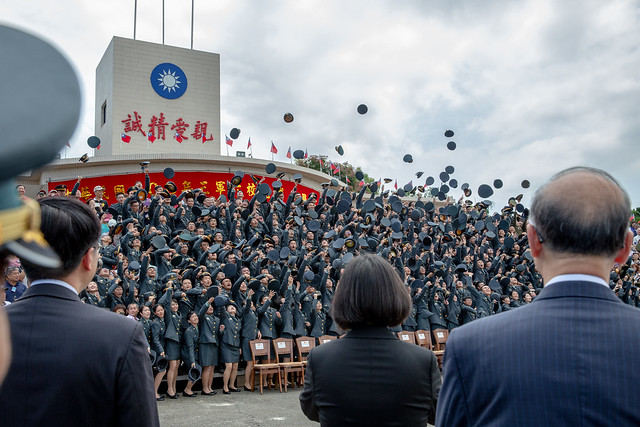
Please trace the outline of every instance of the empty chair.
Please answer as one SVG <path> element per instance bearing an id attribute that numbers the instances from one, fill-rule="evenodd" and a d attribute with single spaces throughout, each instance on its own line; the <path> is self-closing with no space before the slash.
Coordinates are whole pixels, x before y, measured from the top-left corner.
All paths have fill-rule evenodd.
<path id="1" fill-rule="evenodd" d="M 448 330 L 444 329 L 435 329 L 434 331 L 433 329 L 433 334 L 435 345 L 435 350 L 444 350 L 449 333 Z"/>
<path id="2" fill-rule="evenodd" d="M 325 343 L 329 341 L 337 339 L 337 337 L 336 336 L 328 335 L 323 335 L 318 338 L 318 345 L 324 344 Z"/>
<path id="3" fill-rule="evenodd" d="M 415 333 L 416 343 L 421 346 L 426 348 L 429 350 L 433 350 L 433 346 L 431 338 L 431 334 L 429 331 L 423 330 L 416 330 Z"/>
<path id="4" fill-rule="evenodd" d="M 253 364 L 253 371 L 252 392 L 255 385 L 255 374 L 258 374 L 260 381 L 260 394 L 263 394 L 264 378 L 268 375 L 277 375 L 280 392 L 282 392 L 282 383 L 280 373 L 280 366 L 276 363 L 272 363 L 270 353 L 270 341 L 268 340 L 257 339 L 249 342 L 250 346 Z M 267 359 L 257 359 L 260 357 L 264 357 Z M 270 390 L 270 382 L 268 386 Z"/>
<path id="5" fill-rule="evenodd" d="M 280 338 L 273 340 L 274 350 L 275 348 L 276 361 L 280 368 L 281 372 L 281 377 L 284 382 L 285 393 L 288 391 L 288 377 L 290 373 L 292 376 L 292 384 L 298 383 L 298 385 L 302 386 L 304 382 L 305 367 L 303 363 L 294 361 L 293 340 L 289 338 Z M 288 361 L 282 360 L 288 358 Z"/>
<path id="6" fill-rule="evenodd" d="M 296 343 L 298 355 L 298 360 L 306 366 L 308 353 L 315 347 L 315 338 L 306 336 L 296 338 Z"/>
<path id="7" fill-rule="evenodd" d="M 397 332 L 397 334 L 398 338 L 402 341 L 408 343 L 415 344 L 415 336 L 413 332 L 409 331 L 401 331 Z"/>

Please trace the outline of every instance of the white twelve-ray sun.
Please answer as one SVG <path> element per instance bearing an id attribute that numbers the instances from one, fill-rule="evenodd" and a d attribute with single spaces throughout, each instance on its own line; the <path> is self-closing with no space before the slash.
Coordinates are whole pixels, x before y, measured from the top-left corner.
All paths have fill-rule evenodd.
<path id="1" fill-rule="evenodd" d="M 160 75 L 159 82 L 160 80 L 160 86 L 162 86 L 163 90 L 174 91 L 179 88 L 180 88 L 179 83 L 180 85 L 179 76 L 175 76 L 175 70 L 173 73 L 169 70 L 167 71 L 163 70 L 163 72 L 158 74 Z"/>

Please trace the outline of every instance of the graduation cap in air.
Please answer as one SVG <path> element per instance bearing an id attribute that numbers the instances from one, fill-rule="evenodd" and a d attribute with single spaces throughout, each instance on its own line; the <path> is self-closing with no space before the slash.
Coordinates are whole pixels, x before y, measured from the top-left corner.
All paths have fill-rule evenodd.
<path id="1" fill-rule="evenodd" d="M 342 146 L 340 145 L 339 145 L 335 147 L 335 149 L 341 157 L 344 153 L 344 150 Z"/>
<path id="2" fill-rule="evenodd" d="M 293 157 L 296 159 L 303 159 L 305 154 L 303 150 L 295 150 L 293 153 Z"/>
<path id="3" fill-rule="evenodd" d="M 403 157 L 403 161 L 407 163 L 411 163 L 413 162 L 413 158 L 411 154 L 405 154 Z"/>
<path id="4" fill-rule="evenodd" d="M 88 153 L 84 153 L 79 159 L 79 161 L 83 163 L 87 163 L 89 160 L 89 158 Z"/>
<path id="5" fill-rule="evenodd" d="M 170 179 L 174 178 L 175 174 L 175 170 L 170 167 L 168 167 L 164 169 L 163 174 L 166 179 Z"/>
<path id="6" fill-rule="evenodd" d="M 265 166 L 265 170 L 267 174 L 271 174 L 275 172 L 276 170 L 276 165 L 273 163 L 269 163 Z"/>
<path id="7" fill-rule="evenodd" d="M 526 179 L 521 182 L 521 187 L 525 189 L 530 187 L 530 182 Z"/>
<path id="8" fill-rule="evenodd" d="M 450 141 L 447 143 L 447 147 L 450 151 L 454 151 L 456 148 L 457 147 L 455 142 L 454 141 Z"/>
<path id="9" fill-rule="evenodd" d="M 446 130 L 444 133 L 444 136 L 448 138 L 450 138 L 454 136 L 454 131 L 450 130 Z"/>
<path id="10" fill-rule="evenodd" d="M 368 112 L 368 108 L 367 105 L 363 104 L 359 104 L 357 108 L 357 112 L 362 115 L 366 114 Z"/>
<path id="11" fill-rule="evenodd" d="M 244 172 L 242 171 L 235 171 L 233 178 L 231 180 L 231 184 L 235 186 L 236 186 L 240 185 L 244 176 Z"/>
<path id="12" fill-rule="evenodd" d="M 239 137 L 240 133 L 240 129 L 236 128 L 232 128 L 229 134 L 231 138 L 235 140 L 236 139 Z"/>
<path id="13" fill-rule="evenodd" d="M 91 136 L 87 139 L 87 143 L 90 148 L 99 149 L 101 141 L 100 140 L 97 136 Z"/>
<path id="14" fill-rule="evenodd" d="M 284 122 L 289 123 L 293 122 L 294 120 L 294 115 L 288 112 L 284 114 L 283 118 Z"/>

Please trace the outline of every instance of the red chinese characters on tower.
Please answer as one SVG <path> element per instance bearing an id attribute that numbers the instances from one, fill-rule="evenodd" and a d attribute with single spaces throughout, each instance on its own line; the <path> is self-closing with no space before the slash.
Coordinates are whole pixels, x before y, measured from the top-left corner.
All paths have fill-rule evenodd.
<path id="1" fill-rule="evenodd" d="M 189 126 L 181 117 L 176 120 L 175 124 L 171 126 L 171 130 L 175 130 L 175 132 L 181 136 L 184 140 L 188 139 L 184 134 L 184 133 Z"/>
<path id="2" fill-rule="evenodd" d="M 143 126 L 141 122 L 142 117 L 135 110 L 133 119 L 130 114 L 127 114 L 127 119 L 121 121 L 124 123 L 124 133 L 133 132 L 140 132 L 143 136 L 147 136 L 145 132 L 142 128 Z"/>
<path id="3" fill-rule="evenodd" d="M 195 125 L 194 132 L 191 134 L 195 140 L 196 139 L 202 140 L 203 143 L 207 141 L 213 140 L 213 136 L 207 137 L 207 130 L 208 124 L 207 122 L 203 122 L 197 121 Z"/>
<path id="4" fill-rule="evenodd" d="M 165 129 L 168 124 L 165 118 L 164 113 L 160 113 L 160 116 L 158 117 L 154 115 L 151 120 L 148 126 L 149 128 L 149 132 L 154 136 L 159 139 L 165 140 Z"/>

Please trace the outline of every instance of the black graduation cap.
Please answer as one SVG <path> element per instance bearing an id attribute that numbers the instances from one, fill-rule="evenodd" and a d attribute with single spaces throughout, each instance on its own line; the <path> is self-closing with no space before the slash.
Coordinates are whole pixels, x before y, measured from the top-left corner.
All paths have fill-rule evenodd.
<path id="1" fill-rule="evenodd" d="M 498 179 L 495 179 L 493 182 L 493 187 L 497 189 L 499 189 L 503 187 L 503 183 L 502 180 Z"/>
<path id="2" fill-rule="evenodd" d="M 449 174 L 453 174 L 455 170 L 453 166 L 449 165 L 445 167 L 445 172 L 447 172 Z"/>
<path id="3" fill-rule="evenodd" d="M 101 142 L 100 139 L 96 136 L 90 136 L 87 141 L 88 146 L 95 149 L 99 147 Z"/>
<path id="4" fill-rule="evenodd" d="M 141 267 L 141 264 L 137 261 L 132 261 L 129 265 L 129 270 L 134 271 L 139 271 Z"/>
<path id="5" fill-rule="evenodd" d="M 279 258 L 279 251 L 275 249 L 271 249 L 267 254 L 267 258 L 270 259 L 268 260 L 274 262 L 278 260 Z"/>
<path id="6" fill-rule="evenodd" d="M 155 249 L 160 249 L 165 247 L 166 246 L 166 242 L 165 238 L 160 235 L 156 235 L 151 239 L 151 243 Z"/>
<path id="7" fill-rule="evenodd" d="M 321 225 L 319 221 L 314 219 L 315 220 L 311 220 L 307 225 L 308 230 L 312 232 L 315 232 L 319 230 Z"/>
<path id="8" fill-rule="evenodd" d="M 236 139 L 238 138 L 240 133 L 240 129 L 236 128 L 232 128 L 230 132 L 230 137 L 235 140 Z"/>
<path id="9" fill-rule="evenodd" d="M 298 173 L 297 173 L 293 175 L 293 178 L 295 182 L 300 183 L 302 179 L 302 174 Z"/>
<path id="10" fill-rule="evenodd" d="M 355 172 L 355 176 L 357 180 L 362 181 L 364 179 L 364 175 L 363 172 L 358 170 L 358 171 Z"/>
<path id="11" fill-rule="evenodd" d="M 368 111 L 368 107 L 364 104 L 359 104 L 357 108 L 357 112 L 362 115 L 366 114 Z"/>
<path id="12" fill-rule="evenodd" d="M 521 182 L 521 187 L 525 189 L 530 187 L 530 182 L 526 179 Z"/>
<path id="13" fill-rule="evenodd" d="M 341 157 L 344 153 L 343 146 L 339 145 L 335 147 L 335 149 Z"/>
<path id="14" fill-rule="evenodd" d="M 282 247 L 279 253 L 280 260 L 281 259 L 286 259 L 288 258 L 290 254 L 290 250 L 288 247 L 284 246 L 285 247 Z"/>
<path id="15" fill-rule="evenodd" d="M 214 305 L 217 307 L 222 307 L 228 304 L 230 300 L 229 299 L 227 296 L 223 295 L 219 295 L 214 298 Z"/>
<path id="16" fill-rule="evenodd" d="M 294 116 L 290 113 L 288 112 L 284 114 L 283 118 L 284 122 L 289 123 L 293 122 L 294 120 Z"/>
<path id="17" fill-rule="evenodd" d="M 435 180 L 432 176 L 428 176 L 425 183 L 425 186 L 429 186 L 433 184 L 434 184 Z"/>
<path id="18" fill-rule="evenodd" d="M 174 178 L 175 174 L 175 170 L 170 167 L 168 167 L 164 169 L 163 174 L 166 179 L 170 179 Z"/>
<path id="19" fill-rule="evenodd" d="M 303 281 L 308 284 L 309 283 L 313 282 L 315 276 L 312 270 L 306 270 L 303 275 Z"/>
<path id="20" fill-rule="evenodd" d="M 136 193 L 136 199 L 141 202 L 143 202 L 147 197 L 147 191 L 143 189 L 139 189 Z"/>
<path id="21" fill-rule="evenodd" d="M 303 159 L 305 154 L 303 150 L 295 150 L 293 153 L 293 157 L 296 159 Z"/>
<path id="22" fill-rule="evenodd" d="M 219 295 L 219 288 L 216 286 L 212 286 L 208 288 L 206 292 L 206 297 L 207 299 L 214 298 Z"/>
<path id="23" fill-rule="evenodd" d="M 265 170 L 267 174 L 271 174 L 275 172 L 276 170 L 276 165 L 272 163 L 268 163 L 265 167 Z"/>
<path id="24" fill-rule="evenodd" d="M 444 136 L 448 138 L 450 138 L 454 136 L 454 131 L 450 130 L 446 130 L 444 133 Z"/>
<path id="25" fill-rule="evenodd" d="M 79 159 L 79 161 L 83 163 L 87 163 L 89 160 L 89 158 L 88 153 L 84 153 Z"/>
<path id="26" fill-rule="evenodd" d="M 423 175 L 424 172 L 420 171 L 416 173 L 416 177 L 419 178 Z"/>
<path id="27" fill-rule="evenodd" d="M 410 154 L 405 154 L 403 158 L 403 161 L 407 163 L 412 163 L 413 161 L 412 155 Z"/>
<path id="28" fill-rule="evenodd" d="M 450 179 L 449 184 L 450 187 L 453 188 L 457 188 L 458 183 L 456 179 Z"/>
<path id="29" fill-rule="evenodd" d="M 478 195 L 483 198 L 487 198 L 494 194 L 493 190 L 490 186 L 486 184 L 483 184 L 478 187 Z"/>
<path id="30" fill-rule="evenodd" d="M 223 269 L 223 271 L 225 275 L 225 277 L 229 278 L 234 277 L 237 271 L 237 267 L 235 264 L 231 263 L 226 263 Z"/>
<path id="31" fill-rule="evenodd" d="M 440 181 L 441 180 L 443 182 L 447 182 L 449 179 L 450 178 L 448 173 L 445 171 L 444 171 L 439 174 Z"/>
<path id="32" fill-rule="evenodd" d="M 396 192 L 399 197 L 404 197 L 405 195 L 405 190 L 402 188 L 401 188 L 396 191 Z"/>
<path id="33" fill-rule="evenodd" d="M 454 141 L 450 141 L 447 143 L 447 147 L 450 151 L 454 151 L 456 148 L 456 143 Z"/>

